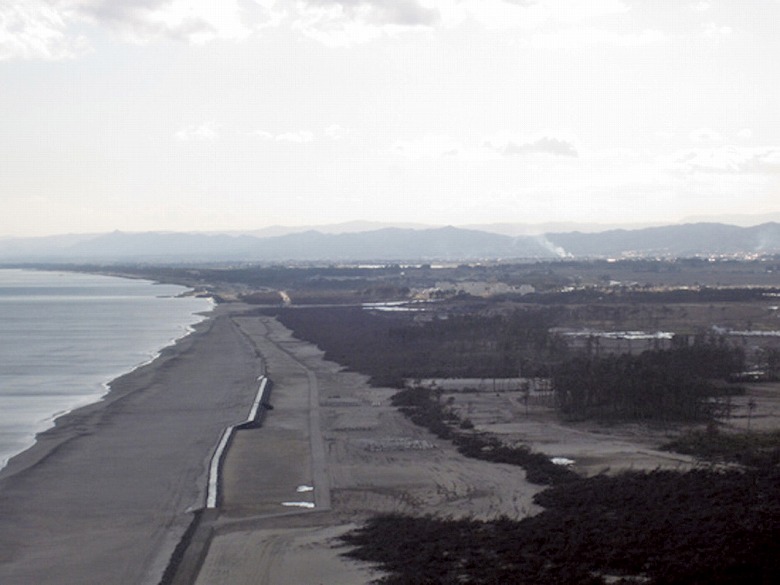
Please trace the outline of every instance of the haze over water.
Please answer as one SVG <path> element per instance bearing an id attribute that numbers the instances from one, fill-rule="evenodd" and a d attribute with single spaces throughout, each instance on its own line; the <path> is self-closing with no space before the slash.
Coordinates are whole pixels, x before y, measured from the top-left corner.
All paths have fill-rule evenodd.
<path id="1" fill-rule="evenodd" d="M 51 427 L 56 417 L 76 408 L 99 400 L 106 392 L 109 381 L 154 358 L 161 349 L 187 333 L 212 306 L 210 299 L 177 296 L 186 291 L 182 286 L 156 284 L 146 281 L 85 274 L 0 269 L 0 468 L 4 467 L 9 458 L 32 445 L 36 433 Z"/>

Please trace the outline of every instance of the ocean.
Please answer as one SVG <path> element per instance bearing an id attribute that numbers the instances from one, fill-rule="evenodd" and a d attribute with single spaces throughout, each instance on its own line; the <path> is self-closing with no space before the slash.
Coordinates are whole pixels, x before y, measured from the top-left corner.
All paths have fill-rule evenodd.
<path id="1" fill-rule="evenodd" d="M 180 296 L 187 288 L 174 285 L 156 284 L 148 281 L 79 273 L 0 269 L 0 468 L 5 466 L 9 458 L 31 446 L 37 433 L 51 427 L 55 418 L 81 406 L 98 401 L 106 394 L 110 381 L 155 358 L 161 350 L 189 332 L 213 306 L 211 299 Z"/>

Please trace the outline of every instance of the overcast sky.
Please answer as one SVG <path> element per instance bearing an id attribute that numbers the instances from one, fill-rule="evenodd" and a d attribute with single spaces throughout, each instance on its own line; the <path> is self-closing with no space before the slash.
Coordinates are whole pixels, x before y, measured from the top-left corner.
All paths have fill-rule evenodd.
<path id="1" fill-rule="evenodd" d="M 0 0 L 0 236 L 111 231 L 252 229 L 270 225 L 323 224 L 357 219 L 442 224 L 566 221 L 601 222 L 674 222 L 691 215 L 780 212 L 780 0 Z"/>

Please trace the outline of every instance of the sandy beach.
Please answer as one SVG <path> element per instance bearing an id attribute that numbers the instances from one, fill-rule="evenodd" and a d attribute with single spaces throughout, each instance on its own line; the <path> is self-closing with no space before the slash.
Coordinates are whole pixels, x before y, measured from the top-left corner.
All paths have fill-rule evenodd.
<path id="1" fill-rule="evenodd" d="M 55 427 L 39 436 L 35 446 L 12 460 L 0 475 L 0 580 L 4 584 L 55 584 L 158 583 L 173 550 L 193 516 L 186 510 L 203 506 L 207 462 L 224 427 L 244 420 L 254 397 L 256 379 L 262 367 L 253 347 L 224 310 L 218 308 L 213 317 L 196 326 L 195 332 L 162 352 L 158 360 L 112 382 L 110 394 L 102 401 L 59 418 Z"/>

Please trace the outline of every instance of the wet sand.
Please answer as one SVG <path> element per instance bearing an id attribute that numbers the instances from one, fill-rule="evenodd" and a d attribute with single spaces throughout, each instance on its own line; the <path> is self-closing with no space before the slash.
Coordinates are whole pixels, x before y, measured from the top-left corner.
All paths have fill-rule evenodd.
<path id="1" fill-rule="evenodd" d="M 114 381 L 105 400 L 59 418 L 55 427 L 40 435 L 35 446 L 13 459 L 0 474 L 0 583 L 9 585 L 128 584 L 158 584 L 173 551 L 192 518 L 191 509 L 203 507 L 209 459 L 225 426 L 245 421 L 256 392 L 256 379 L 264 367 L 253 345 L 236 326 L 227 307 L 217 307 L 212 318 L 196 326 L 195 332 L 164 351 L 156 361 Z"/>

